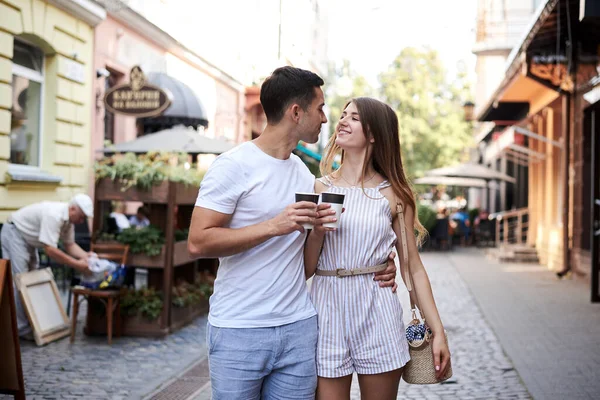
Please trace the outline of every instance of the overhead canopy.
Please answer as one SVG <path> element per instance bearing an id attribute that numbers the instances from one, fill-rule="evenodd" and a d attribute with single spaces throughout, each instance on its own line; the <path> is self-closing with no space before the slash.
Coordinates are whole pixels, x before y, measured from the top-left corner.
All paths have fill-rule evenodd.
<path id="1" fill-rule="evenodd" d="M 526 117 L 529 111 L 530 105 L 528 102 L 509 102 L 501 101 L 496 104 L 492 105 L 486 110 L 485 110 L 478 120 L 482 121 L 518 121 Z"/>
<path id="2" fill-rule="evenodd" d="M 486 149 L 483 158 L 486 163 L 493 163 L 497 158 L 504 157 L 511 161 L 524 166 L 527 166 L 529 162 L 535 163 L 545 159 L 545 155 L 526 146 L 524 137 L 528 136 L 533 139 L 542 141 L 562 149 L 562 145 L 558 142 L 544 137 L 519 126 L 512 126 L 505 129 L 497 138 L 497 139 L 489 144 Z"/>
<path id="3" fill-rule="evenodd" d="M 439 176 L 426 176 L 415 180 L 414 181 L 415 184 L 432 185 L 458 186 L 465 187 L 475 187 L 484 188 L 488 185 L 484 179 L 468 178 L 455 177 Z"/>
<path id="4" fill-rule="evenodd" d="M 144 126 L 144 132 L 156 132 L 179 124 L 194 127 L 201 126 L 208 127 L 209 122 L 207 113 L 204 107 L 192 89 L 184 83 L 164 73 L 158 72 L 151 72 L 146 75 L 146 82 L 159 87 L 172 95 L 171 100 L 171 104 L 160 116 L 140 119 Z"/>
<path id="5" fill-rule="evenodd" d="M 515 178 L 501 172 L 491 169 L 479 164 L 469 163 L 466 163 L 453 166 L 434 169 L 426 172 L 426 176 L 435 176 L 472 178 L 476 178 L 486 180 L 502 180 L 513 183 L 516 182 Z"/>
<path id="6" fill-rule="evenodd" d="M 189 154 L 220 154 L 229 150 L 235 145 L 220 139 L 212 139 L 204 136 L 192 129 L 181 126 L 176 127 L 158 132 L 142 136 L 132 141 L 118 144 L 101 150 L 106 153 L 123 153 L 127 152 L 140 153 L 145 153 L 151 151 L 178 152 L 185 152 Z"/>
<path id="7" fill-rule="evenodd" d="M 580 87 L 593 77 L 598 77 L 597 67 L 598 61 L 598 38 L 600 34 L 600 21 L 596 1 L 589 0 L 585 1 L 543 0 L 539 4 L 528 25 L 523 31 L 521 38 L 507 58 L 507 67 L 504 78 L 486 104 L 478 110 L 478 121 L 489 121 L 499 117 L 503 121 L 518 121 L 521 110 L 517 109 L 515 115 L 506 120 L 507 113 L 493 112 L 496 104 L 501 111 L 503 102 L 530 102 L 528 114 L 532 115 L 563 93 L 572 91 L 574 83 L 568 78 L 570 66 L 577 65 L 577 80 Z M 574 40 L 572 36 L 575 29 L 576 35 L 577 49 L 570 54 L 570 45 Z"/>

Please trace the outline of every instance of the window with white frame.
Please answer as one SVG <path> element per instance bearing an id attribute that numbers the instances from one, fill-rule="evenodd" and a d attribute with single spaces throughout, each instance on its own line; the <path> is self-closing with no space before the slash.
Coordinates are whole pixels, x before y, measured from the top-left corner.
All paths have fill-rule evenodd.
<path id="1" fill-rule="evenodd" d="M 11 164 L 27 165 L 36 167 L 40 166 L 42 93 L 44 78 L 43 74 L 44 62 L 44 55 L 41 50 L 19 40 L 15 40 L 12 73 L 12 99 L 10 145 L 10 160 Z"/>

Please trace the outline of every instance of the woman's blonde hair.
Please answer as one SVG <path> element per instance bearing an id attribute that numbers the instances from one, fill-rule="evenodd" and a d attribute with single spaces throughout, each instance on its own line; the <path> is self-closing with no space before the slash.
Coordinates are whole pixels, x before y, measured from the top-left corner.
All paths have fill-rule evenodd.
<path id="1" fill-rule="evenodd" d="M 414 228 L 417 233 L 417 242 L 421 244 L 427 232 L 419 221 L 415 198 L 415 193 L 406 175 L 402 164 L 398 117 L 393 109 L 386 104 L 376 99 L 365 97 L 358 97 L 347 102 L 343 109 L 353 102 L 358 110 L 364 134 L 368 138 L 373 137 L 374 143 L 371 158 L 373 168 L 389 182 L 395 195 L 401 200 L 405 208 L 410 206 L 415 211 Z M 336 157 L 341 154 L 341 161 L 343 165 L 344 151 L 336 144 L 337 128 L 329 141 L 320 164 L 320 170 L 323 177 L 335 173 L 333 167 Z M 367 151 L 362 173 L 361 182 L 364 185 L 364 179 L 369 161 Z"/>

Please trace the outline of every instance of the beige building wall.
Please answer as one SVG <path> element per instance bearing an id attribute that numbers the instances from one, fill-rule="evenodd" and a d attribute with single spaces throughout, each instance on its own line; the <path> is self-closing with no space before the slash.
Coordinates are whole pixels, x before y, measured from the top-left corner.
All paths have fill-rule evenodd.
<path id="1" fill-rule="evenodd" d="M 10 213 L 28 204 L 44 200 L 67 200 L 76 193 L 87 192 L 90 183 L 88 179 L 91 162 L 90 157 L 92 84 L 93 26 L 44 1 L 38 0 L 0 0 L 0 222 L 4 222 Z M 44 54 L 42 97 L 40 152 L 39 168 L 31 171 L 43 170 L 63 180 L 58 184 L 49 184 L 33 180 L 24 182 L 11 179 L 10 148 L 12 94 L 13 46 L 16 37 L 42 50 Z"/>
<path id="2" fill-rule="evenodd" d="M 478 114 L 487 103 L 505 75 L 507 57 L 518 42 L 521 35 L 525 30 L 537 6 L 537 1 L 511 0 L 478 0 L 477 6 L 476 41 L 472 50 L 477 57 L 476 66 L 477 81 L 475 91 L 475 113 Z"/>

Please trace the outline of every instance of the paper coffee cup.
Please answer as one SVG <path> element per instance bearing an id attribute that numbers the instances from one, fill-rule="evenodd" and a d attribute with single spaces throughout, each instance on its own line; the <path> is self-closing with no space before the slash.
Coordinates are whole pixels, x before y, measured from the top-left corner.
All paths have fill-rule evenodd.
<path id="1" fill-rule="evenodd" d="M 318 204 L 319 199 L 319 195 L 315 193 L 306 193 L 297 192 L 295 195 L 296 202 L 307 201 L 312 202 L 316 204 Z M 313 229 L 314 225 L 310 223 L 305 223 L 301 224 L 305 229 Z"/>
<path id="2" fill-rule="evenodd" d="M 335 210 L 336 214 L 335 213 L 336 222 L 328 223 L 323 224 L 324 227 L 333 228 L 339 228 L 339 221 L 342 213 L 344 198 L 344 194 L 334 193 L 321 193 L 321 203 L 326 203 L 331 205 L 331 209 Z"/>

